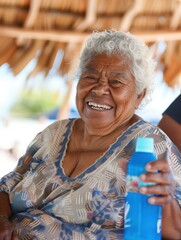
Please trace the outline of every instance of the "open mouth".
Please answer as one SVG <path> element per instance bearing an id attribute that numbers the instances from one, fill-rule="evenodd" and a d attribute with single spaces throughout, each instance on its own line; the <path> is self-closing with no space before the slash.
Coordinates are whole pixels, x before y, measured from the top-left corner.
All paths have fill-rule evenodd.
<path id="1" fill-rule="evenodd" d="M 88 104 L 87 102 L 88 106 L 95 110 L 103 111 L 104 110 L 110 110 L 112 107 L 108 105 L 103 104 L 105 105 L 94 103 L 96 102 L 88 102 Z"/>

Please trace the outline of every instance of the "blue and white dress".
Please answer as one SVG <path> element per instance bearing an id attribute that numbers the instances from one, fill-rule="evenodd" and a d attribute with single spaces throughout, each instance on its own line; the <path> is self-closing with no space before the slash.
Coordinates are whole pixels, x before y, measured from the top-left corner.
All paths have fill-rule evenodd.
<path id="1" fill-rule="evenodd" d="M 126 130 L 93 165 L 89 167 L 78 176 L 74 178 L 67 177 L 61 164 L 66 152 L 72 129 L 76 119 L 66 119 L 68 120 L 56 121 L 36 136 L 29 146 L 24 156 L 20 159 L 16 168 L 0 180 L 0 191 L 8 193 L 13 213 L 11 220 L 15 223 L 16 232 L 20 239 L 25 240 L 51 240 L 119 240 L 123 239 L 124 219 L 125 193 L 125 173 L 118 163 L 122 158 L 128 162 L 135 148 L 135 139 L 138 137 L 153 137 L 155 142 L 155 153 L 159 159 L 167 157 L 174 176 L 177 183 L 177 187 L 175 193 L 175 197 L 181 206 L 181 156 L 178 150 L 170 140 L 160 129 L 141 119 L 135 123 Z"/>

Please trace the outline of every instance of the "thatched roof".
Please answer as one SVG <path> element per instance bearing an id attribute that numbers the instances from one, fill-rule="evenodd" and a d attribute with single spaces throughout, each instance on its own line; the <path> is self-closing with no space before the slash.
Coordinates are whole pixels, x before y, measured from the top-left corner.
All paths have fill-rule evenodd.
<path id="1" fill-rule="evenodd" d="M 179 75 L 181 72 L 181 0 L 0 0 L 0 65 L 8 63 L 14 75 L 19 74 L 30 61 L 36 56 L 37 62 L 36 66 L 29 75 L 30 78 L 42 71 L 47 75 L 53 64 L 59 50 L 63 48 L 64 54 L 63 59 L 59 62 L 60 67 L 56 70 L 63 74 L 74 68 L 74 60 L 78 55 L 84 41 L 90 32 L 94 30 L 101 30 L 109 28 L 118 29 L 132 32 L 145 40 L 150 45 L 155 43 L 154 55 L 158 57 L 159 41 L 166 41 L 166 49 L 159 58 L 164 71 L 164 78 L 169 86 L 174 86 L 178 80 Z"/>

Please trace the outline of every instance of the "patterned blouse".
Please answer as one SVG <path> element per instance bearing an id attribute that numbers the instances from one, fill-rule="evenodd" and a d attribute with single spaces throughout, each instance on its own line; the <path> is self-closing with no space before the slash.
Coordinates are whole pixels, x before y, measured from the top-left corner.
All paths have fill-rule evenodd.
<path id="1" fill-rule="evenodd" d="M 62 166 L 62 162 L 65 156 L 73 125 L 76 119 L 66 119 L 68 120 L 56 121 L 36 136 L 27 149 L 25 155 L 21 157 L 15 169 L 0 180 L 0 191 L 8 193 L 13 213 L 12 221 L 15 223 L 15 228 L 20 239 L 25 240 L 45 239 L 50 240 L 119 240 L 123 239 L 124 217 L 125 191 L 125 173 L 118 164 L 119 160 L 123 158 L 128 162 L 134 151 L 135 145 L 135 141 L 137 137 L 153 137 L 155 143 L 154 147 L 157 158 L 167 158 L 177 184 L 175 193 L 175 197 L 181 206 L 181 156 L 178 150 L 165 134 L 160 129 L 141 119 L 128 128 L 109 148 L 96 162 L 75 178 L 71 178 L 66 175 Z"/>

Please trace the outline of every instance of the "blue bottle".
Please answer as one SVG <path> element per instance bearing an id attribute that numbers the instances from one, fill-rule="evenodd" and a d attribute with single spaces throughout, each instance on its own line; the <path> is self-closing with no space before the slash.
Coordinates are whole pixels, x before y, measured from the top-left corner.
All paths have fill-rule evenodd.
<path id="1" fill-rule="evenodd" d="M 125 214 L 124 221 L 125 219 L 124 234 L 124 240 L 161 240 L 161 221 L 162 209 L 160 205 L 152 205 L 148 203 L 148 199 L 151 195 L 145 195 L 138 192 L 140 186 L 144 186 L 153 185 L 153 183 L 144 183 L 138 178 L 141 174 L 146 172 L 145 166 L 148 162 L 156 160 L 156 157 L 153 152 L 154 148 L 154 140 L 151 138 L 137 138 L 135 153 L 132 156 L 128 165 L 126 181 L 126 197 Z"/>

